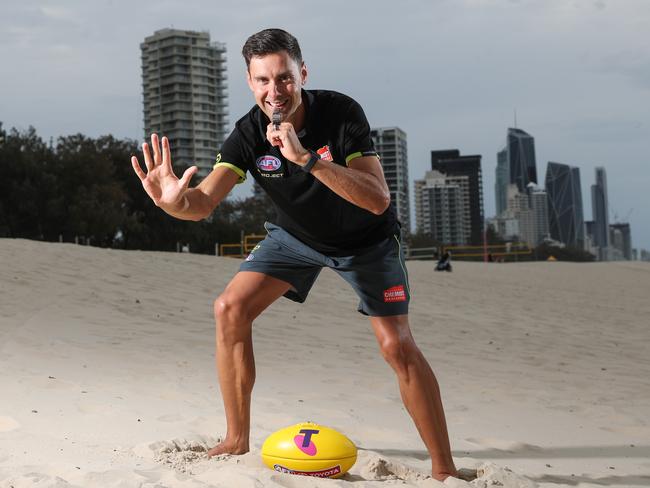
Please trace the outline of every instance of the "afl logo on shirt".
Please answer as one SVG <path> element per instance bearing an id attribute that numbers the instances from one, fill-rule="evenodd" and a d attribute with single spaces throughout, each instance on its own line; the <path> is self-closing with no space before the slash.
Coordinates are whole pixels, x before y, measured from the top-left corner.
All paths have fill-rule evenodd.
<path id="1" fill-rule="evenodd" d="M 276 171 L 281 168 L 282 163 L 278 158 L 270 155 L 264 155 L 256 160 L 256 165 L 260 171 L 271 172 Z"/>

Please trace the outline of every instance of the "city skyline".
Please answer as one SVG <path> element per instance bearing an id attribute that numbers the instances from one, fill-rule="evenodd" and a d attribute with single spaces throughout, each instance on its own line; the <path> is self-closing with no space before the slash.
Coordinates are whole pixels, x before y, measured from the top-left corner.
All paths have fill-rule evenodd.
<path id="1" fill-rule="evenodd" d="M 239 52 L 247 36 L 265 27 L 279 26 L 298 36 L 309 71 L 308 88 L 326 88 L 344 92 L 361 102 L 372 127 L 400 126 L 408 135 L 409 187 L 428 170 L 430 150 L 457 146 L 463 154 L 482 154 L 485 217 L 495 215 L 494 179 L 497 152 L 503 147 L 503 132 L 513 125 L 515 108 L 518 126 L 534 136 L 539 180 L 549 161 L 560 161 L 582 169 L 582 195 L 588 195 L 595 167 L 607 168 L 610 217 L 629 216 L 634 247 L 650 249 L 650 201 L 645 187 L 650 180 L 647 142 L 650 138 L 647 108 L 650 104 L 650 56 L 642 41 L 650 30 L 650 4 L 640 1 L 505 1 L 411 2 L 394 17 L 390 3 L 352 4 L 337 1 L 314 17 L 315 2 L 310 1 L 278 6 L 259 1 L 214 3 L 199 1 L 184 3 L 142 1 L 134 5 L 119 0 L 88 3 L 70 0 L 54 6 L 47 2 L 6 3 L 0 23 L 0 50 L 13 75 L 0 79 L 0 119 L 5 129 L 35 127 L 43 139 L 78 133 L 94 136 L 108 133 L 140 140 L 143 131 L 139 42 L 156 30 L 168 27 L 209 32 L 212 40 L 227 43 L 230 126 L 254 104 L 245 81 L 245 68 Z M 335 26 L 337 34 L 324 40 L 315 27 Z M 591 205 L 584 200 L 585 220 L 590 217 Z M 250 187 L 241 186 L 239 196 L 250 196 Z M 335 14 L 344 8 L 346 16 Z"/>

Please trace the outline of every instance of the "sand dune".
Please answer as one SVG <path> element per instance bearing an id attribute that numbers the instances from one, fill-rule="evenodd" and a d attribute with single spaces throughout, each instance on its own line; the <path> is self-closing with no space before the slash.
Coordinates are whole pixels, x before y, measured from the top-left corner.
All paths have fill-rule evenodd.
<path id="1" fill-rule="evenodd" d="M 1 239 L 0 252 L 0 487 L 312 487 L 443 486 L 426 475 L 430 461 L 401 403 L 394 375 L 380 356 L 368 322 L 356 312 L 356 298 L 343 280 L 324 270 L 308 301 L 302 306 L 286 300 L 277 301 L 255 324 L 257 380 L 253 401 L 252 451 L 246 455 L 207 460 L 204 449 L 224 434 L 225 422 L 214 366 L 214 327 L 211 303 L 237 269 L 237 260 L 198 255 L 106 250 L 72 245 Z M 455 263 L 454 273 L 434 273 L 432 262 L 410 262 L 409 268 L 413 298 L 411 314 L 413 333 L 440 380 L 457 466 L 479 469 L 480 478 L 468 484 L 475 487 L 650 486 L 650 265 L 646 263 L 531 263 L 509 264 Z M 275 473 L 262 465 L 258 451 L 267 435 L 281 427 L 307 420 L 335 427 L 350 437 L 360 449 L 358 462 L 342 480 L 322 480 Z M 446 486 L 468 486 L 465 482 L 449 479 Z"/>

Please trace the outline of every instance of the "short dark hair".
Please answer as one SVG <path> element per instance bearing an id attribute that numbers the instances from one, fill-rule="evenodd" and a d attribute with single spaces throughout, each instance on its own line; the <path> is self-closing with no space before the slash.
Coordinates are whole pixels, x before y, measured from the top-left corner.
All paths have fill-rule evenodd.
<path id="1" fill-rule="evenodd" d="M 245 43 L 242 49 L 242 54 L 246 62 L 247 69 L 249 68 L 252 57 L 259 56 L 259 57 L 282 51 L 286 51 L 289 55 L 298 65 L 302 64 L 302 56 L 300 47 L 296 38 L 289 33 L 281 29 L 275 28 L 269 28 L 261 31 L 250 36 Z"/>

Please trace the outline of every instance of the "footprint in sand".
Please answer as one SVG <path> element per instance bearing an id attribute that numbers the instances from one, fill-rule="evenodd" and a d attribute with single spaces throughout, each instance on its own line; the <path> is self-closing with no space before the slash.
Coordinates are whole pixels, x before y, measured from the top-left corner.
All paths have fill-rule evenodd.
<path id="1" fill-rule="evenodd" d="M 403 464 L 392 462 L 378 456 L 370 456 L 360 467 L 360 475 L 367 480 L 399 480 L 411 482 L 423 480 L 430 477 L 426 474 L 420 472 Z"/>
<path id="2" fill-rule="evenodd" d="M 163 415 L 158 417 L 157 420 L 163 422 L 179 422 L 183 420 L 182 416 L 178 414 L 166 414 L 168 415 Z"/>
<path id="3" fill-rule="evenodd" d="M 133 448 L 133 452 L 138 456 L 151 459 L 161 464 L 166 465 L 177 471 L 185 473 L 190 473 L 203 461 L 208 461 L 207 453 L 209 449 L 219 443 L 220 439 L 209 436 L 205 436 L 193 435 L 186 438 L 180 438 L 168 441 L 161 441 L 150 443 L 141 444 Z M 229 456 L 224 456 L 225 461 Z M 219 457 L 211 459 L 218 459 Z"/>
<path id="4" fill-rule="evenodd" d="M 22 426 L 16 420 L 11 417 L 7 416 L 0 416 L 0 432 L 8 432 L 19 428 Z"/>
<path id="5" fill-rule="evenodd" d="M 466 441 L 485 448 L 489 448 L 511 452 L 530 451 L 541 450 L 540 446 L 533 445 L 521 442 L 496 438 L 467 438 Z"/>

